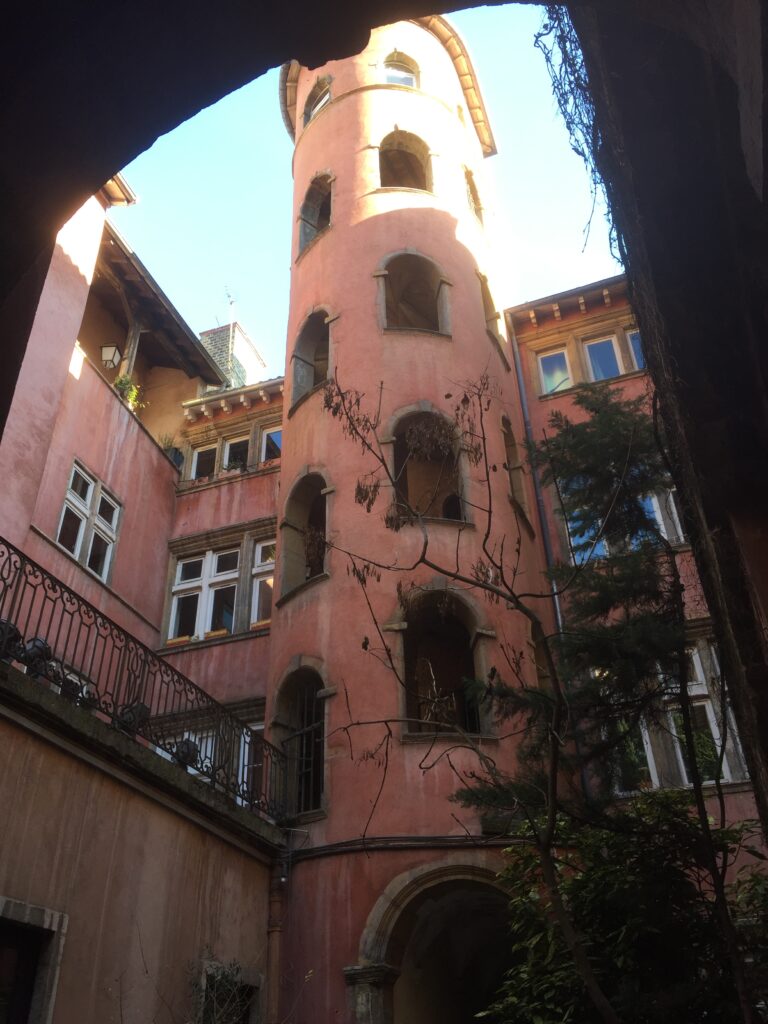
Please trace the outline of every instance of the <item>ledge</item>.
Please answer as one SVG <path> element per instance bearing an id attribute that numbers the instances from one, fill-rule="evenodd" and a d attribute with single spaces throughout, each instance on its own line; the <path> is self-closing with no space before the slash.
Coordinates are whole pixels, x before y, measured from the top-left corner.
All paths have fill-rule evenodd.
<path id="1" fill-rule="evenodd" d="M 292 404 L 287 413 L 287 419 L 291 419 L 295 411 L 307 401 L 312 396 L 325 388 L 328 381 L 327 377 L 326 380 L 322 381 L 304 393 Z"/>
<path id="2" fill-rule="evenodd" d="M 447 730 L 431 732 L 403 732 L 400 738 L 400 742 L 406 745 L 417 744 L 433 744 L 438 741 L 445 740 L 455 743 L 457 741 L 472 741 L 479 744 L 489 743 L 495 745 L 499 743 L 499 738 L 494 735 L 482 733 L 465 733 Z"/>
<path id="3" fill-rule="evenodd" d="M 221 486 L 245 479 L 268 475 L 280 472 L 280 460 L 276 459 L 268 463 L 264 463 L 253 469 L 238 472 L 234 471 L 225 471 L 213 477 L 201 478 L 200 482 L 193 480 L 181 480 L 176 487 L 176 493 L 178 497 L 196 493 L 215 487 Z"/>
<path id="4" fill-rule="evenodd" d="M 294 265 L 298 265 L 307 253 L 314 247 L 316 243 L 330 231 L 333 225 L 331 222 L 324 228 L 315 234 L 312 239 L 310 239 L 297 255 L 294 261 Z"/>
<path id="5" fill-rule="evenodd" d="M 298 585 L 289 592 L 281 596 L 278 600 L 273 603 L 275 607 L 280 608 L 295 597 L 300 594 L 305 592 L 315 584 L 330 578 L 330 574 L 326 571 L 309 579 Z"/>
<path id="6" fill-rule="evenodd" d="M 205 638 L 200 640 L 179 639 L 179 642 L 167 641 L 165 645 L 157 649 L 155 653 L 162 657 L 184 652 L 217 646 L 252 639 L 258 639 L 264 636 L 268 636 L 270 632 L 270 624 L 251 626 L 248 630 L 239 633 Z"/>
<path id="7" fill-rule="evenodd" d="M 411 335 L 413 334 L 430 337 L 441 338 L 452 341 L 453 335 L 447 332 L 411 327 L 406 328 L 394 327 L 383 327 L 382 330 L 384 334 L 399 335 Z"/>
<path id="8" fill-rule="evenodd" d="M 284 835 L 277 825 L 242 807 L 160 755 L 151 748 L 122 733 L 88 710 L 74 705 L 48 688 L 46 684 L 33 681 L 15 667 L 0 662 L 0 716 L 35 735 L 73 757 L 90 765 L 240 849 L 265 862 L 270 862 L 285 845 Z"/>

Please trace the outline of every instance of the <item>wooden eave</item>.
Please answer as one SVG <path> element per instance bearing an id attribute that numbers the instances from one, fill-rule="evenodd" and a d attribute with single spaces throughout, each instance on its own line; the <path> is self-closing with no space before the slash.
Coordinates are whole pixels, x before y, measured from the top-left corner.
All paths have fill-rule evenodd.
<path id="1" fill-rule="evenodd" d="M 171 363 L 176 365 L 191 377 L 200 377 L 206 384 L 221 385 L 226 383 L 225 375 L 149 273 L 146 268 L 112 224 L 106 221 L 99 257 L 109 275 L 117 281 L 136 319 L 154 334 L 158 344 L 166 353 Z"/>
<path id="2" fill-rule="evenodd" d="M 593 316 L 599 312 L 608 312 L 616 305 L 628 302 L 626 274 L 621 274 L 609 278 L 519 304 L 505 310 L 505 315 L 515 331 L 520 334 L 544 328 L 550 328 L 562 321 L 577 316 Z"/>

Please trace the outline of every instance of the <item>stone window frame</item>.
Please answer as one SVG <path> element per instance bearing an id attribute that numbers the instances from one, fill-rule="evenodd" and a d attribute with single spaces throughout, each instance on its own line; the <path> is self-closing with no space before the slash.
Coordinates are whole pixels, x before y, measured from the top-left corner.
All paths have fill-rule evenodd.
<path id="1" fill-rule="evenodd" d="M 52 1021 L 59 978 L 61 961 L 69 922 L 69 915 L 63 912 L 5 897 L 0 896 L 0 918 L 14 924 L 32 928 L 43 935 L 45 941 L 35 973 L 29 1019 L 37 1024 L 48 1024 Z"/>
<path id="2" fill-rule="evenodd" d="M 246 464 L 240 472 L 253 472 L 272 465 L 279 460 L 264 460 L 262 456 L 265 434 L 282 428 L 282 410 L 271 409 L 245 418 L 241 417 L 230 423 L 217 421 L 193 428 L 187 431 L 185 448 L 184 469 L 181 484 L 187 487 L 209 480 L 216 480 L 226 469 L 227 448 L 230 443 L 248 438 L 248 454 Z M 205 477 L 193 476 L 198 451 L 216 449 L 214 471 Z"/>
<path id="3" fill-rule="evenodd" d="M 419 250 L 409 247 L 389 253 L 382 259 L 373 275 L 377 283 L 377 306 L 380 329 L 385 334 L 415 334 L 452 339 L 452 314 L 450 298 L 450 290 L 453 286 L 451 281 L 445 276 L 440 266 L 436 261 Z M 394 258 L 407 255 L 415 256 L 432 264 L 438 270 L 439 284 L 437 297 L 439 330 L 435 331 L 426 328 L 387 326 L 387 300 L 386 287 L 388 275 L 387 267 Z"/>

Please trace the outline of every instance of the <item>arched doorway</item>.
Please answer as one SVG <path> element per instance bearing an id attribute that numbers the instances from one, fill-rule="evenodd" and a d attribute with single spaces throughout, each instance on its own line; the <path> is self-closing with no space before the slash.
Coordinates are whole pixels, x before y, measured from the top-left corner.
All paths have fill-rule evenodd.
<path id="1" fill-rule="evenodd" d="M 490 868 L 451 860 L 440 865 L 425 866 L 398 877 L 388 886 L 371 911 L 360 945 L 360 966 L 346 969 L 347 983 L 355 989 L 352 1004 L 356 1009 L 355 1024 L 450 1024 L 473 1024 L 477 1013 L 490 1005 L 503 979 L 508 944 L 507 899 Z"/>

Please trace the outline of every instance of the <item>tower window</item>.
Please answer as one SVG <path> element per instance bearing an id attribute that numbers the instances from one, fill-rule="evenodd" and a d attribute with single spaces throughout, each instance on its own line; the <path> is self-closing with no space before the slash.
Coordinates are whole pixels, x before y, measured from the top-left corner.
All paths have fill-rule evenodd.
<path id="1" fill-rule="evenodd" d="M 404 515 L 414 514 L 428 517 L 461 521 L 464 517 L 459 489 L 459 479 L 456 452 L 456 438 L 453 423 L 433 413 L 419 413 L 401 420 L 395 433 L 394 468 L 398 503 Z"/>
<path id="2" fill-rule="evenodd" d="M 326 483 L 320 474 L 309 474 L 300 480 L 287 502 L 282 545 L 282 594 L 287 594 L 303 583 L 324 573 L 326 552 Z"/>
<path id="3" fill-rule="evenodd" d="M 393 257 L 386 266 L 385 285 L 385 324 L 386 328 L 424 330 L 443 333 L 447 333 L 447 294 L 438 269 L 431 261 L 417 255 L 406 254 Z"/>
<path id="4" fill-rule="evenodd" d="M 476 733 L 480 727 L 478 708 L 467 690 L 475 677 L 474 658 L 465 608 L 451 595 L 442 592 L 423 595 L 408 608 L 404 638 L 404 647 L 406 682 L 406 708 L 409 722 L 409 731 L 420 732 L 444 731 L 459 728 Z"/>
<path id="5" fill-rule="evenodd" d="M 528 512 L 524 480 L 525 472 L 509 419 L 505 415 L 502 419 L 502 428 L 505 451 L 505 463 L 508 475 L 511 495 L 519 510 L 527 516 Z"/>
<path id="6" fill-rule="evenodd" d="M 404 54 L 394 51 L 384 62 L 384 81 L 389 84 L 418 88 L 419 83 L 418 76 L 418 67 L 416 63 Z"/>
<path id="7" fill-rule="evenodd" d="M 408 188 L 426 191 L 430 191 L 432 187 L 431 172 L 431 159 L 428 147 L 425 142 L 413 134 L 397 130 L 384 137 L 379 147 L 380 181 L 382 187 Z"/>
<path id="8" fill-rule="evenodd" d="M 465 169 L 465 180 L 469 207 L 482 224 L 483 219 L 482 204 L 481 206 L 479 195 L 473 174 L 470 170 Z"/>
<path id="9" fill-rule="evenodd" d="M 328 78 L 318 80 L 310 92 L 307 98 L 304 109 L 303 118 L 303 123 L 306 128 L 309 123 L 331 100 L 330 81 Z"/>
<path id="10" fill-rule="evenodd" d="M 292 358 L 292 404 L 315 387 L 327 380 L 329 359 L 329 329 L 326 312 L 322 310 L 314 313 L 307 319 L 299 335 Z"/>
<path id="11" fill-rule="evenodd" d="M 331 214 L 331 178 L 327 175 L 322 175 L 315 178 L 310 185 L 300 211 L 299 248 L 300 254 L 313 239 L 330 226 Z"/>
<path id="12" fill-rule="evenodd" d="M 310 669 L 299 669 L 285 681 L 278 698 L 278 732 L 283 734 L 282 746 L 287 756 L 288 763 L 290 795 L 294 813 L 300 814 L 321 808 L 324 785 L 323 775 L 324 759 L 324 707 L 320 692 L 323 688 L 323 682 L 319 675 Z"/>

